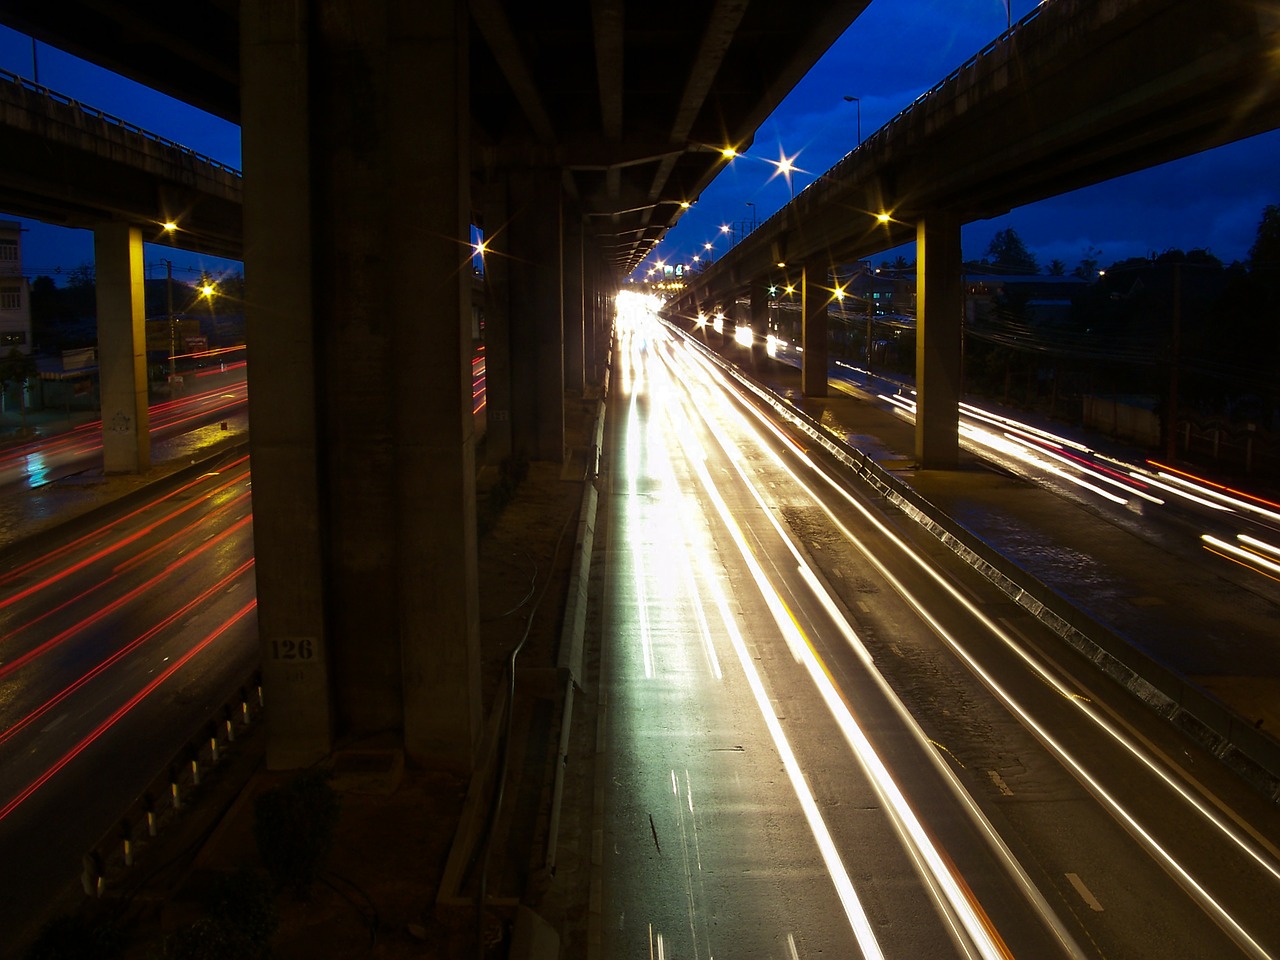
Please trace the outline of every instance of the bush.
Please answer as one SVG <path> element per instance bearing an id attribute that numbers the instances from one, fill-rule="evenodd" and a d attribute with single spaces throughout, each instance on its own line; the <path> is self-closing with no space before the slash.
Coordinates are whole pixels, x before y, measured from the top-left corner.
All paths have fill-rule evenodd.
<path id="1" fill-rule="evenodd" d="M 303 772 L 290 781 L 259 796 L 255 804 L 254 832 L 260 856 L 268 872 L 279 888 L 291 890 L 299 896 L 306 898 L 329 852 L 340 811 L 340 799 L 329 783 L 330 774 L 322 768 Z"/>

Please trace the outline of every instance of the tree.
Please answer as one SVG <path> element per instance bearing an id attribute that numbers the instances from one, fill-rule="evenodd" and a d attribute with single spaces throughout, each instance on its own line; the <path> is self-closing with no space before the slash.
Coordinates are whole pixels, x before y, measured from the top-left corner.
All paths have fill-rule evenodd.
<path id="1" fill-rule="evenodd" d="M 1280 269 L 1280 205 L 1272 204 L 1265 207 L 1256 232 L 1255 241 L 1249 252 L 1250 270 L 1257 270 L 1261 268 Z"/>
<path id="2" fill-rule="evenodd" d="M 991 240 L 983 260 L 1004 273 L 1031 275 L 1039 273 L 1039 267 L 1035 258 L 1013 228 L 1006 228 L 997 232 Z"/>
<path id="3" fill-rule="evenodd" d="M 0 395 L 6 394 L 10 386 L 15 383 L 20 386 L 20 408 L 22 420 L 22 427 L 25 432 L 26 426 L 25 414 L 26 408 L 24 387 L 27 381 L 38 374 L 38 365 L 34 358 L 21 352 L 17 347 L 12 347 L 8 355 L 0 361 Z"/>
<path id="4" fill-rule="evenodd" d="M 1065 276 L 1066 270 L 1066 265 L 1062 260 L 1054 258 L 1046 267 L 1046 273 L 1051 276 L 1060 277 Z"/>
<path id="5" fill-rule="evenodd" d="M 1274 304 L 1280 300 L 1280 206 L 1273 204 L 1265 208 L 1257 228 L 1255 241 L 1249 252 L 1249 270 L 1252 277 L 1258 284 L 1267 303 Z"/>
<path id="6" fill-rule="evenodd" d="M 1081 260 L 1073 272 L 1075 276 L 1091 281 L 1097 279 L 1098 267 L 1102 251 L 1090 244 L 1084 251 Z"/>

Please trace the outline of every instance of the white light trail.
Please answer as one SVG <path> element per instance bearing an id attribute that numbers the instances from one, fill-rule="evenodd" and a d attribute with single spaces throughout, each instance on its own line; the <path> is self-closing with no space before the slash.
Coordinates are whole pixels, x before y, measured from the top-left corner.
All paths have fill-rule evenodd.
<path id="1" fill-rule="evenodd" d="M 810 498 L 933 630 L 992 691 L 1124 825 L 1149 853 L 1180 881 L 1183 888 L 1249 956 L 1262 960 L 1270 960 L 1270 956 L 1235 920 L 1078 760 L 976 661 L 964 645 L 939 622 L 915 596 L 792 470 L 788 468 L 793 484 Z M 1209 823 L 1272 877 L 1280 881 L 1280 870 L 1273 857 L 1266 856 L 1237 830 L 1234 824 L 1217 813 L 1096 711 L 1092 704 L 1064 686 L 1057 677 L 1025 651 L 1019 643 L 958 590 L 913 549 L 806 454 L 797 454 L 805 465 L 860 514 L 995 637 L 1104 732 L 1184 800 Z M 742 407 L 771 432 L 780 436 L 783 432 L 752 405 L 743 403 Z M 1256 842 L 1265 845 L 1265 841 L 1255 837 Z"/>
<path id="2" fill-rule="evenodd" d="M 1254 551 L 1246 549 L 1208 534 L 1203 534 L 1201 540 L 1212 547 L 1239 559 L 1248 564 L 1261 568 L 1261 570 L 1274 576 L 1280 577 L 1280 563 L 1274 562 Z"/>

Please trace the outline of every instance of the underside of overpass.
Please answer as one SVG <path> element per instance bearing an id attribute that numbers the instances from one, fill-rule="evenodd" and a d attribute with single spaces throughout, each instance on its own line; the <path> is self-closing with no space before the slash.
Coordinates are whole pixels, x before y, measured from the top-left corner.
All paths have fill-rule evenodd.
<path id="1" fill-rule="evenodd" d="M 563 403 L 600 377 L 617 286 L 721 169 L 723 147 L 746 150 L 759 126 L 867 3 L 724 0 L 700 7 L 607 0 L 546 5 L 500 0 L 194 1 L 181 4 L 13 0 L 0 9 L 0 22 L 241 125 L 243 142 L 243 248 L 246 284 L 259 627 L 272 714 L 268 762 L 279 769 L 307 765 L 329 753 L 337 737 L 394 731 L 417 763 L 466 770 L 473 766 L 480 733 L 475 511 L 476 440 L 471 411 L 473 224 L 483 231 L 489 395 L 486 454 L 560 461 L 565 455 Z M 66 222 L 94 229 L 99 257 L 100 330 L 124 386 L 110 401 L 134 427 L 120 451 L 124 470 L 145 467 L 145 406 L 131 390 L 141 352 L 140 250 L 155 222 L 82 206 Z"/>

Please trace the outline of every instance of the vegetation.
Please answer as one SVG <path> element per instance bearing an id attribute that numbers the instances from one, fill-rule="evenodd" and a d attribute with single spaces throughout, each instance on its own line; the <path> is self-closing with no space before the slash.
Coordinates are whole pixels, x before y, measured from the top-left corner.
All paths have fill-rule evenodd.
<path id="1" fill-rule="evenodd" d="M 93 347 L 97 341 L 96 314 L 96 280 L 93 264 L 85 263 L 68 272 L 60 286 L 53 276 L 37 276 L 31 281 L 30 296 L 33 337 L 37 349 L 42 353 L 57 354 L 65 350 Z M 243 302 L 243 278 L 238 275 L 219 277 L 216 282 L 217 295 L 211 298 L 202 296 L 199 282 L 191 283 L 175 278 L 172 287 L 172 301 L 175 314 L 202 317 L 234 316 L 241 313 Z M 164 277 L 147 280 L 144 284 L 145 316 L 154 318 L 166 316 L 171 292 Z"/>
<path id="2" fill-rule="evenodd" d="M 330 775 L 324 768 L 301 772 L 285 784 L 265 792 L 256 799 L 254 814 L 254 833 L 262 863 L 279 889 L 288 889 L 303 898 L 307 897 L 331 848 L 340 812 L 340 799 L 329 783 Z"/>
<path id="3" fill-rule="evenodd" d="M 39 371 L 36 359 L 13 346 L 6 357 L 0 360 L 0 397 L 7 395 L 10 387 L 15 385 L 19 387 L 19 403 L 23 421 L 23 425 L 25 429 L 26 401 L 25 390 L 21 389 L 29 379 L 36 377 Z"/>
<path id="4" fill-rule="evenodd" d="M 1174 421 L 1167 409 L 1173 403 L 1181 417 L 1213 418 L 1280 430 L 1280 325 L 1275 322 L 1280 306 L 1280 205 L 1265 208 L 1247 261 L 1225 264 L 1206 249 L 1174 250 L 1116 262 L 1098 271 L 1099 251 L 1089 247 L 1073 275 L 1089 281 L 1071 301 L 1069 316 L 1048 322 L 1034 311 L 1024 284 L 1011 284 L 966 327 L 965 389 L 1073 419 L 1075 403 L 1085 394 L 1138 394 L 1154 398 L 1166 432 Z M 1017 263 L 1022 248 L 1013 231 L 1001 231 L 982 263 Z M 1048 276 L 1064 276 L 1065 266 L 1056 262 L 1047 269 Z"/>
<path id="5" fill-rule="evenodd" d="M 249 871 L 241 871 L 224 879 L 218 886 L 206 907 L 206 915 L 194 922 L 178 929 L 165 938 L 161 954 L 162 960 L 264 960 L 271 955 L 271 941 L 278 925 L 278 918 L 273 903 L 273 892 L 269 884 L 258 875 Z"/>

